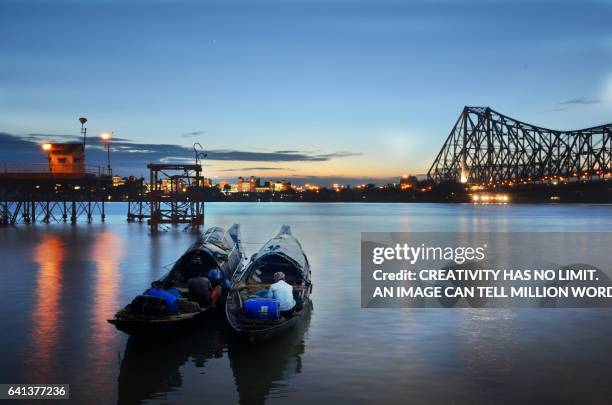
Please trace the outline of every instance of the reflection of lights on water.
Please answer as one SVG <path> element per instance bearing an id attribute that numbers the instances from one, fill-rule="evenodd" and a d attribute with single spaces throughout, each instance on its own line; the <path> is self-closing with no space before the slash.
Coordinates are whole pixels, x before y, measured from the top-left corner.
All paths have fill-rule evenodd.
<path id="1" fill-rule="evenodd" d="M 60 298 L 62 287 L 62 270 L 61 265 L 65 258 L 65 246 L 59 237 L 47 234 L 37 245 L 34 252 L 34 260 L 39 267 L 36 283 L 36 302 L 32 317 L 34 329 L 32 334 L 34 347 L 33 354 L 33 359 L 36 364 L 35 372 L 42 374 L 35 377 L 45 381 L 53 376 L 52 361 L 53 352 L 58 340 L 58 326 L 61 313 Z"/>
<path id="2" fill-rule="evenodd" d="M 123 254 L 123 246 L 120 238 L 114 233 L 107 231 L 102 231 L 97 235 L 94 247 L 92 253 L 92 258 L 96 265 L 96 276 L 93 311 L 95 320 L 93 335 L 93 340 L 98 350 L 97 354 L 101 360 L 107 355 L 110 355 L 105 348 L 110 348 L 108 340 L 112 338 L 114 332 L 113 328 L 109 328 L 106 320 L 111 318 L 120 305 L 118 296 L 118 292 L 120 277 L 118 266 Z"/>
<path id="3" fill-rule="evenodd" d="M 74 314 L 88 307 L 90 314 L 89 334 L 91 346 L 96 348 L 87 354 L 92 357 L 91 367 L 102 367 L 105 361 L 112 356 L 113 341 L 116 337 L 116 331 L 106 322 L 120 306 L 118 293 L 120 278 L 118 266 L 123 254 L 123 245 L 121 239 L 114 233 L 107 231 L 96 232 L 96 240 L 90 256 L 95 264 L 95 283 L 93 287 L 93 297 L 87 294 L 88 300 L 81 308 L 65 307 L 62 300 L 64 274 L 70 271 L 85 271 L 87 268 L 76 268 L 69 266 L 73 255 L 80 256 L 82 246 L 71 246 L 59 235 L 45 234 L 35 247 L 32 260 L 37 264 L 36 285 L 32 287 L 35 294 L 32 312 L 32 329 L 31 336 L 32 348 L 30 356 L 32 365 L 32 377 L 29 381 L 36 383 L 50 382 L 59 372 L 61 367 L 60 356 L 64 349 L 61 345 L 66 326 L 70 324 L 64 321 Z M 104 385 L 100 380 L 100 386 Z"/>

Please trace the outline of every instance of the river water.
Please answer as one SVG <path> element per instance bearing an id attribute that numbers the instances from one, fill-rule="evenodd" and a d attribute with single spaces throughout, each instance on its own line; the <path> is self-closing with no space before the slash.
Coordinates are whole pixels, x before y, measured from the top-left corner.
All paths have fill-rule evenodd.
<path id="1" fill-rule="evenodd" d="M 219 203 L 206 205 L 207 225 L 229 226 L 235 222 L 242 224 L 242 236 L 248 256 L 277 232 L 282 223 L 289 223 L 310 258 L 313 277 L 313 311 L 300 327 L 266 345 L 251 348 L 234 340 L 222 320 L 195 329 L 190 334 L 153 345 L 130 340 L 105 321 L 167 270 L 163 267 L 173 262 L 194 241 L 194 235 L 177 228 L 152 236 L 146 225 L 125 223 L 123 204 L 112 204 L 107 223 L 68 225 L 58 224 L 0 228 L 0 314 L 2 321 L 0 383 L 69 383 L 73 403 L 285 403 L 328 403 L 479 403 L 554 402 L 609 403 L 612 393 L 612 310 L 605 309 L 362 309 L 360 305 L 360 233 L 364 231 L 522 231 L 587 232 L 612 230 L 612 207 L 583 205 L 515 205 L 491 206 L 424 204 L 367 204 Z"/>

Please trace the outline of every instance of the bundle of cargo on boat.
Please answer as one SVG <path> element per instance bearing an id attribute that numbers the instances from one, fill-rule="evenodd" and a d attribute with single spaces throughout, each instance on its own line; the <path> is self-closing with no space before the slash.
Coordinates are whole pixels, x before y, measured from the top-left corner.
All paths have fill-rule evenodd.
<path id="1" fill-rule="evenodd" d="M 161 333 L 172 332 L 193 324 L 210 310 L 221 307 L 231 286 L 234 274 L 241 269 L 245 258 L 240 239 L 240 227 L 235 223 L 228 231 L 218 227 L 211 227 L 176 261 L 168 273 L 152 283 L 150 288 L 134 298 L 132 302 L 118 312 L 113 319 L 107 320 L 120 330 L 131 335 L 146 336 L 155 336 Z"/>
<path id="2" fill-rule="evenodd" d="M 289 225 L 283 225 L 277 235 L 266 243 L 257 253 L 253 255 L 249 263 L 242 272 L 236 274 L 225 304 L 228 322 L 233 330 L 240 336 L 252 342 L 266 340 L 271 338 L 293 327 L 299 322 L 310 307 L 310 294 L 312 290 L 310 265 L 300 243 L 292 234 Z M 275 282 L 275 276 L 278 272 L 284 275 L 283 281 L 291 286 L 295 304 L 291 310 L 280 311 L 280 304 L 271 292 L 270 288 Z"/>

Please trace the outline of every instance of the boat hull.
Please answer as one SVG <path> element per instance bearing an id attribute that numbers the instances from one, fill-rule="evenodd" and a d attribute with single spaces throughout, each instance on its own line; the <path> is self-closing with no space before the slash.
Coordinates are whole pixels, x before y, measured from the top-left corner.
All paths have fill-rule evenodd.
<path id="1" fill-rule="evenodd" d="M 179 333 L 191 328 L 196 325 L 206 321 L 218 318 L 221 314 L 217 307 L 211 307 L 201 312 L 192 314 L 192 316 L 183 316 L 179 318 L 155 319 L 130 318 L 118 316 L 107 321 L 112 324 L 120 331 L 132 336 L 140 338 L 149 338 L 153 339 L 159 336 L 166 336 Z"/>
<path id="2" fill-rule="evenodd" d="M 284 322 L 268 327 L 263 327 L 253 328 L 236 320 L 235 317 L 228 313 L 226 315 L 230 327 L 241 340 L 251 343 L 262 343 L 273 339 L 283 334 L 297 326 L 306 316 L 311 311 L 312 303 L 309 298 L 304 303 L 303 309 L 301 311 L 297 312 L 289 319 Z"/>

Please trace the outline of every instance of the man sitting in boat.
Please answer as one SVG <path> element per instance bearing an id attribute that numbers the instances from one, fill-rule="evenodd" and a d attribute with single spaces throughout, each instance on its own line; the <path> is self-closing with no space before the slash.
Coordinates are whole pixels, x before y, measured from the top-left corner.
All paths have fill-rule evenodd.
<path id="1" fill-rule="evenodd" d="M 296 304 L 296 302 L 293 297 L 293 287 L 289 284 L 285 282 L 285 274 L 282 272 L 276 272 L 273 277 L 275 282 L 269 286 L 269 296 L 279 301 L 280 311 L 281 317 L 290 318 L 293 314 L 293 310 Z"/>

